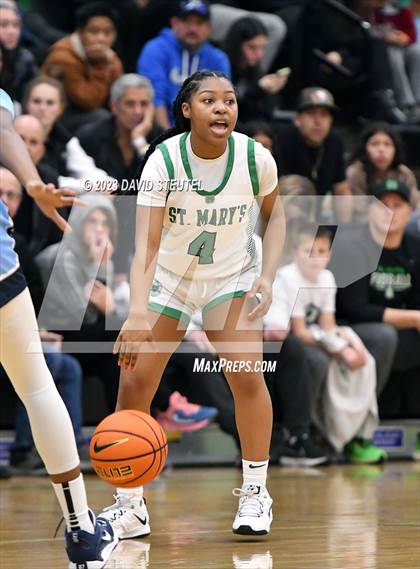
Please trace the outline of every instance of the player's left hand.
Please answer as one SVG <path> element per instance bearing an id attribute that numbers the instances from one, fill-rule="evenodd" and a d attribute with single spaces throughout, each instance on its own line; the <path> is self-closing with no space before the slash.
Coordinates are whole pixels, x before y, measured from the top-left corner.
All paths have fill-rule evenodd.
<path id="1" fill-rule="evenodd" d="M 58 189 L 52 184 L 45 184 L 40 181 L 34 181 L 28 183 L 26 187 L 27 192 L 35 201 L 42 212 L 49 218 L 64 232 L 70 232 L 71 228 L 65 219 L 58 213 L 57 208 L 70 206 L 75 204 L 80 205 L 84 205 L 82 201 L 76 198 L 76 192 L 68 189 Z"/>
<path id="2" fill-rule="evenodd" d="M 260 297 L 260 302 L 248 315 L 249 320 L 255 320 L 265 315 L 268 311 L 272 301 L 272 283 L 269 278 L 261 276 L 254 281 L 251 290 L 247 294 L 247 298 L 251 298 L 256 297 L 257 293 Z"/>

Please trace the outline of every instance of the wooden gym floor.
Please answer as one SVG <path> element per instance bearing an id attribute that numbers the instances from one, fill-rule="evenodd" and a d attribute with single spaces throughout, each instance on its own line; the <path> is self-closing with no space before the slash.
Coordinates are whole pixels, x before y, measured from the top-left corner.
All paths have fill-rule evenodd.
<path id="1" fill-rule="evenodd" d="M 230 528 L 237 501 L 229 492 L 240 483 L 240 472 L 232 468 L 184 469 L 167 471 L 147 489 L 147 494 L 153 534 L 142 540 L 130 540 L 120 543 L 106 569 L 211 569 L 420 569 L 420 463 L 393 462 L 383 466 L 337 466 L 314 469 L 287 469 L 273 466 L 270 470 L 269 488 L 274 501 L 274 522 L 269 537 L 257 540 L 240 538 L 231 533 Z M 59 538 L 52 537 L 60 515 L 47 478 L 16 478 L 0 483 L 0 569 L 63 569 L 67 567 L 61 529 Z M 112 490 L 93 476 L 86 476 L 91 505 L 97 510 L 111 503 Z"/>

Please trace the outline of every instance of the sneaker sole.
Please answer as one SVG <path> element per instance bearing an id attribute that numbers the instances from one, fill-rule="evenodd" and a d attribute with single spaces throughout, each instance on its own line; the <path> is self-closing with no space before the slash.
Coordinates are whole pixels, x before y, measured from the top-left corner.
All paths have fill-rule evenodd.
<path id="1" fill-rule="evenodd" d="M 137 530 L 132 532 L 123 532 L 125 533 L 118 536 L 120 540 L 124 540 L 128 539 L 144 537 L 148 536 L 151 532 L 150 527 L 145 531 L 139 533 Z"/>
<path id="2" fill-rule="evenodd" d="M 367 459 L 365 460 L 346 457 L 349 463 L 354 464 L 366 464 L 364 465 L 380 464 L 385 462 L 389 459 L 388 458 L 383 456 L 375 460 L 371 460 Z"/>
<path id="3" fill-rule="evenodd" d="M 102 551 L 103 561 L 94 561 L 76 562 L 78 563 L 70 562 L 68 568 L 69 569 L 103 569 L 107 563 L 113 551 L 118 544 L 118 539 L 115 535 L 113 541 L 109 543 L 109 545 L 105 547 Z"/>
<path id="4" fill-rule="evenodd" d="M 269 533 L 269 530 L 253 530 L 250 526 L 246 525 L 241 525 L 236 529 L 232 529 L 233 533 L 239 535 L 246 535 L 248 536 L 253 535 L 257 536 L 261 535 L 265 535 Z"/>
<path id="5" fill-rule="evenodd" d="M 320 457 L 311 459 L 309 458 L 295 458 L 283 456 L 279 458 L 279 463 L 284 466 L 314 466 L 327 463 L 328 461 L 328 457 Z"/>

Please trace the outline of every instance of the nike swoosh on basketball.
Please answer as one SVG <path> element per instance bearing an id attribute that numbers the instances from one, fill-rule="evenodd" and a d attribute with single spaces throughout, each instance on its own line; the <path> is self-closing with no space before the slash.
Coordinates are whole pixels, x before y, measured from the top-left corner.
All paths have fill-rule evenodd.
<path id="1" fill-rule="evenodd" d="M 251 464 L 250 463 L 249 468 L 253 469 L 258 468 L 260 468 L 266 465 L 255 465 Z"/>
<path id="2" fill-rule="evenodd" d="M 98 453 L 110 447 L 125 443 L 129 441 L 129 436 L 125 438 L 121 439 L 107 443 L 103 445 L 98 444 L 98 443 L 99 442 L 95 441 L 94 448 L 94 453 Z"/>
<path id="3" fill-rule="evenodd" d="M 142 525 L 146 525 L 147 523 L 147 519 L 146 517 L 142 519 L 143 518 L 141 518 L 135 514 L 133 514 L 135 518 L 139 520 Z"/>

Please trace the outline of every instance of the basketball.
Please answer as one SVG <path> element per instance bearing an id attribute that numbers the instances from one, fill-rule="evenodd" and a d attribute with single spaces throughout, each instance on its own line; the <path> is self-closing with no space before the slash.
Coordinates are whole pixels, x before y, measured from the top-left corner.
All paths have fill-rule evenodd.
<path id="1" fill-rule="evenodd" d="M 159 423 L 148 414 L 135 410 L 121 410 L 108 416 L 97 426 L 90 443 L 90 456 L 93 468 L 99 477 L 106 482 L 114 486 L 130 488 L 146 484 L 156 478 L 162 470 L 166 460 L 168 449 L 167 438 Z"/>

